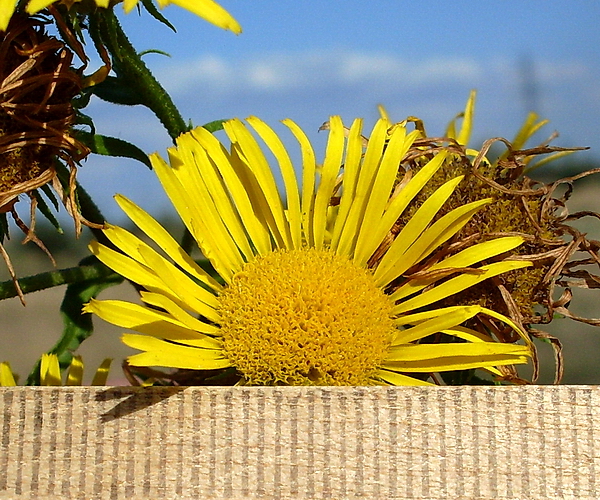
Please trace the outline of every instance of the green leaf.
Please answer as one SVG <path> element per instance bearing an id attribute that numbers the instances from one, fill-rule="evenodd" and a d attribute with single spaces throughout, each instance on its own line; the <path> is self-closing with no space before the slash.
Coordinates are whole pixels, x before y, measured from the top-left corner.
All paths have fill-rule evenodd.
<path id="1" fill-rule="evenodd" d="M 51 202 L 57 212 L 59 209 L 59 204 L 58 200 L 48 184 L 45 184 L 40 188 L 43 192 L 48 198 Z"/>
<path id="2" fill-rule="evenodd" d="M 64 326 L 62 337 L 49 352 L 57 355 L 62 368 L 66 367 L 72 359 L 72 354 L 84 340 L 88 338 L 93 332 L 92 316 L 90 313 L 82 314 L 82 306 L 105 289 L 123 282 L 123 278 L 115 273 L 111 272 L 99 278 L 74 283 L 68 286 L 60 310 Z M 26 385 L 39 385 L 39 363 L 38 361 L 27 379 Z M 82 266 L 90 263 L 95 257 L 89 257 L 80 262 Z"/>
<path id="3" fill-rule="evenodd" d="M 141 2 L 148 13 L 160 22 L 164 24 L 168 27 L 174 32 L 176 31 L 175 27 L 164 17 L 156 7 L 152 0 L 141 0 Z"/>
<path id="4" fill-rule="evenodd" d="M 223 130 L 224 126 L 222 125 L 229 120 L 226 119 L 220 119 L 222 120 L 217 120 L 209 122 L 201 126 L 204 128 L 209 131 L 209 132 L 214 133 L 218 131 Z"/>
<path id="5" fill-rule="evenodd" d="M 91 88 L 87 88 L 82 91 L 79 95 L 73 98 L 71 102 L 76 110 L 83 109 L 88 105 L 92 95 L 93 95 Z M 80 123 L 77 120 L 76 123 Z"/>
<path id="6" fill-rule="evenodd" d="M 77 131 L 75 135 L 77 139 L 86 145 L 94 153 L 107 156 L 131 158 L 141 162 L 149 168 L 152 168 L 148 156 L 138 147 L 126 141 L 117 138 L 81 131 Z"/>
<path id="7" fill-rule="evenodd" d="M 145 100 L 142 95 L 131 88 L 123 78 L 108 76 L 104 81 L 92 87 L 91 88 L 92 93 L 104 100 L 115 104 L 128 105 L 140 105 L 145 104 Z"/>
<path id="8" fill-rule="evenodd" d="M 138 56 L 141 57 L 148 54 L 157 54 L 165 56 L 170 58 L 172 56 L 168 53 L 157 49 L 147 49 L 149 50 L 142 51 L 138 53 Z"/>
<path id="9" fill-rule="evenodd" d="M 90 133 L 94 134 L 95 132 L 95 127 L 93 121 L 91 117 L 79 111 L 76 111 L 76 119 L 74 125 L 81 126 L 88 126 L 90 129 Z M 80 129 L 74 129 L 77 130 L 82 130 Z"/>
<path id="10" fill-rule="evenodd" d="M 34 190 L 34 195 L 37 201 L 37 207 L 44 216 L 55 228 L 60 234 L 63 234 L 63 231 L 61 227 L 59 222 L 55 216 L 51 211 L 48 205 L 42 197 L 39 192 L 39 190 Z"/>
<path id="11" fill-rule="evenodd" d="M 9 239 L 9 231 L 7 217 L 6 213 L 0 213 L 0 243 L 4 242 L 4 238 Z"/>

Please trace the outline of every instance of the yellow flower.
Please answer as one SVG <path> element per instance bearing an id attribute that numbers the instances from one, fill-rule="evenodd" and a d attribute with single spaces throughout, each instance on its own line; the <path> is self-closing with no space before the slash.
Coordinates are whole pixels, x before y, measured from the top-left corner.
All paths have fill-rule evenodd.
<path id="1" fill-rule="evenodd" d="M 40 386 L 62 386 L 62 381 L 58 357 L 54 354 L 43 354 L 40 363 Z M 81 356 L 74 356 L 69 367 L 65 385 L 68 386 L 81 386 L 83 378 L 83 364 Z M 8 362 L 0 362 L 0 387 L 17 386 L 16 381 Z M 105 359 L 101 364 L 93 378 L 91 385 L 96 386 L 105 385 L 108 375 L 112 359 Z"/>
<path id="2" fill-rule="evenodd" d="M 184 8 L 211 23 L 221 28 L 230 30 L 237 34 L 241 33 L 241 26 L 226 10 L 213 0 L 158 0 L 159 7 L 162 8 L 172 3 Z M 16 0 L 0 0 L 0 31 L 5 31 L 16 8 L 17 3 Z M 40 11 L 58 1 L 65 4 L 69 7 L 74 3 L 80 2 L 82 0 L 30 0 L 26 8 L 27 14 L 34 14 Z M 123 0 L 123 8 L 127 14 L 137 5 L 139 0 Z M 107 8 L 114 3 L 109 0 L 95 0 L 97 7 Z"/>
<path id="3" fill-rule="evenodd" d="M 104 233 L 121 253 L 94 241 L 89 248 L 104 264 L 146 289 L 140 293 L 145 306 L 116 300 L 93 300 L 83 308 L 114 324 L 142 334 L 123 334 L 124 343 L 143 352 L 129 357 L 130 365 L 202 370 L 236 368 L 243 384 L 336 385 L 427 384 L 428 374 L 444 371 L 483 368 L 499 376 L 498 366 L 525 363 L 532 352 L 527 337 L 509 318 L 479 306 L 434 307 L 438 301 L 501 273 L 531 265 L 527 262 L 506 260 L 487 265 L 481 261 L 510 251 L 523 243 L 520 237 L 505 237 L 472 246 L 430 264 L 437 249 L 452 238 L 490 198 L 469 203 L 436 219 L 436 215 L 463 178 L 451 179 L 432 194 L 377 260 L 373 258 L 406 207 L 444 163 L 452 160 L 452 153 L 437 147 L 425 166 L 407 181 L 397 183 L 399 165 L 420 132 L 396 124 L 388 135 L 388 121 L 379 119 L 364 150 L 361 119 L 345 130 L 340 117 L 331 117 L 324 164 L 317 165 L 313 148 L 303 131 L 290 119 L 283 122 L 299 142 L 302 155 L 302 186 L 300 190 L 292 162 L 278 135 L 257 117 L 246 119 L 279 164 L 284 193 L 279 189 L 264 152 L 247 126 L 237 118 L 224 124 L 231 143 L 230 151 L 202 127 L 180 136 L 175 147 L 169 149 L 170 167 L 157 153 L 151 156 L 152 165 L 176 210 L 221 279 L 217 280 L 202 269 L 150 215 L 124 196 L 116 195 L 117 204 L 163 253 L 122 228 L 107 224 Z M 463 326 L 477 317 L 504 324 L 519 333 L 527 345 L 499 343 L 488 335 Z M 424 339 L 440 332 L 455 342 L 423 343 Z"/>

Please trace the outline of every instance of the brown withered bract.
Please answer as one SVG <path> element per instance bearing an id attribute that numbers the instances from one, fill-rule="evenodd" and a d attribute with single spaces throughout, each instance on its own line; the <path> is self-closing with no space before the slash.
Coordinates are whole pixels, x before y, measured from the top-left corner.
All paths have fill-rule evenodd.
<path id="1" fill-rule="evenodd" d="M 76 115 L 71 101 L 81 90 L 81 74 L 72 67 L 73 53 L 60 41 L 45 32 L 46 21 L 40 16 L 28 17 L 14 14 L 6 31 L 0 35 L 0 212 L 9 213 L 19 227 L 26 235 L 25 242 L 33 241 L 49 255 L 43 244 L 35 235 L 35 214 L 37 203 L 35 190 L 47 184 L 52 186 L 75 222 L 76 232 L 80 232 L 82 219 L 77 208 L 75 188 L 76 163 L 88 154 L 89 150 L 72 136 L 71 129 Z M 29 228 L 18 216 L 15 205 L 21 195 L 27 195 L 31 204 L 31 222 Z M 56 175 L 55 164 L 58 158 L 69 166 L 71 172 L 67 186 L 63 186 Z M 18 287 L 15 274 L 7 254 L 0 242 L 0 250 L 8 266 L 13 280 Z"/>
<path id="2" fill-rule="evenodd" d="M 483 264 L 504 259 L 532 261 L 532 266 L 500 275 L 445 299 L 440 307 L 476 304 L 492 309 L 510 317 L 532 336 L 550 341 L 554 348 L 557 360 L 555 382 L 562 378 L 563 366 L 560 341 L 534 326 L 551 322 L 555 312 L 592 325 L 600 326 L 600 320 L 581 318 L 569 313 L 568 304 L 572 296 L 570 287 L 600 288 L 600 277 L 580 268 L 592 264 L 600 267 L 600 242 L 590 240 L 568 222 L 587 215 L 599 216 L 588 211 L 569 215 L 566 208 L 566 202 L 572 191 L 572 182 L 577 179 L 598 172 L 594 170 L 548 184 L 533 180 L 526 175 L 526 167 L 533 158 L 544 154 L 571 151 L 571 149 L 552 147 L 546 143 L 534 148 L 514 150 L 510 142 L 498 137 L 485 142 L 477 156 L 468 155 L 464 146 L 449 138 L 430 138 L 425 136 L 414 143 L 399 167 L 398 184 L 400 190 L 405 179 L 415 174 L 425 162 L 442 149 L 452 153 L 445 163 L 397 221 L 388 238 L 388 246 L 423 202 L 443 183 L 459 175 L 465 176 L 435 220 L 459 206 L 484 198 L 492 198 L 492 202 L 476 213 L 457 235 L 432 254 L 427 262 L 407 272 L 406 277 L 419 277 L 423 284 L 440 278 L 429 274 L 427 268 L 446 257 L 477 243 L 504 236 L 521 236 L 526 241 L 508 255 L 499 256 Z M 517 342 L 516 334 L 504 326 L 487 319 L 476 318 L 467 326 L 483 332 L 493 331 L 498 338 L 508 342 Z M 490 147 L 495 141 L 506 145 L 506 152 L 493 162 L 486 158 Z M 519 383 L 517 372 L 507 366 L 500 369 L 507 378 Z M 568 187 L 565 193 L 558 195 L 558 188 L 564 184 Z M 554 298 L 556 288 L 563 288 L 560 297 Z M 538 366 L 535 362 L 533 381 L 537 378 Z M 478 268 L 459 270 L 477 273 Z M 457 275 L 454 269 L 447 278 Z M 380 254 L 385 253 L 385 248 L 380 248 Z"/>

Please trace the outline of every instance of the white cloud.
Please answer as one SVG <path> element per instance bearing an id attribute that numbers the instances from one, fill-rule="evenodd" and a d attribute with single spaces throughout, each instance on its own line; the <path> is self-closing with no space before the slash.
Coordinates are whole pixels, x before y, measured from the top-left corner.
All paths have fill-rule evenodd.
<path id="1" fill-rule="evenodd" d="M 204 56 L 196 60 L 162 67 L 156 71 L 160 81 L 173 93 L 184 92 L 193 88 L 204 88 L 221 93 L 242 90 L 270 91 L 321 87 L 333 85 L 374 84 L 393 87 L 447 82 L 476 84 L 483 72 L 481 65 L 470 58 L 430 59 L 414 62 L 396 56 L 380 53 L 330 51 L 314 53 L 273 54 L 242 61 L 227 60 L 213 55 Z"/>
<path id="2" fill-rule="evenodd" d="M 311 89 L 348 85 L 359 85 L 391 88 L 403 90 L 416 86 L 459 84 L 475 87 L 485 83 L 494 82 L 510 87 L 520 84 L 523 77 L 522 68 L 518 60 L 499 59 L 481 62 L 469 57 L 432 57 L 420 60 L 414 60 L 381 52 L 332 51 L 261 55 L 243 60 L 226 59 L 215 55 L 205 55 L 195 60 L 161 67 L 156 70 L 157 76 L 170 92 L 177 94 L 198 89 L 220 94 L 236 92 L 263 92 Z M 590 76 L 591 70 L 583 61 L 534 61 L 532 72 L 538 84 L 550 85 L 577 82 Z"/>

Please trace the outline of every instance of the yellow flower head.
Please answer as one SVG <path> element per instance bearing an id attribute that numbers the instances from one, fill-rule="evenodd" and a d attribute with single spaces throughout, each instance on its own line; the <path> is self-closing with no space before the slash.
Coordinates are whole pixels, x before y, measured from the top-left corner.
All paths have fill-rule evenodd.
<path id="1" fill-rule="evenodd" d="M 451 151 L 437 148 L 420 171 L 398 183 L 402 162 L 420 133 L 398 124 L 388 131 L 390 122 L 378 120 L 365 147 L 361 120 L 355 120 L 348 131 L 337 116 L 329 121 L 329 137 L 323 165 L 317 165 L 313 148 L 303 131 L 291 120 L 283 120 L 299 143 L 302 156 L 302 181 L 300 189 L 293 164 L 279 136 L 261 120 L 250 116 L 245 123 L 235 118 L 224 125 L 231 144 L 230 150 L 202 127 L 180 136 L 169 152 L 170 166 L 157 154 L 151 156 L 153 167 L 182 220 L 220 277 L 218 281 L 205 272 L 151 216 L 125 197 L 117 195 L 117 203 L 160 251 L 120 227 L 107 225 L 104 232 L 119 252 L 94 241 L 90 249 L 103 263 L 145 289 L 140 296 L 147 306 L 120 301 L 91 301 L 84 310 L 139 334 L 123 334 L 124 343 L 143 352 L 128 358 L 133 366 L 159 366 L 196 370 L 236 369 L 243 384 L 337 385 L 424 384 L 431 373 L 480 367 L 500 376 L 499 366 L 525 363 L 531 354 L 531 346 L 496 342 L 491 336 L 463 325 L 482 316 L 526 336 L 510 319 L 481 306 L 435 307 L 440 300 L 502 273 L 528 266 L 529 262 L 505 260 L 485 265 L 485 260 L 511 251 L 523 242 L 518 236 L 496 239 L 430 260 L 490 199 L 477 200 L 436 217 L 463 177 L 453 178 L 434 191 L 390 242 L 391 231 L 402 213 L 438 170 L 453 158 Z M 279 165 L 284 193 L 279 188 L 263 150 L 251 129 L 258 135 Z M 422 340 L 442 333 L 452 342 L 426 343 Z"/>
<path id="2" fill-rule="evenodd" d="M 172 3 L 184 8 L 211 23 L 221 28 L 230 30 L 237 34 L 241 33 L 241 26 L 226 10 L 213 0 L 158 0 L 159 7 L 162 8 Z M 83 0 L 31 0 L 27 3 L 26 10 L 28 14 L 34 14 L 46 8 L 55 2 L 66 4 L 69 9 L 75 3 L 81 2 Z M 17 4 L 16 0 L 0 0 L 0 31 L 5 31 L 16 8 Z M 139 0 L 123 0 L 123 8 L 127 14 L 137 5 Z M 114 2 L 110 0 L 93 0 L 98 7 L 106 8 L 118 2 Z"/>

